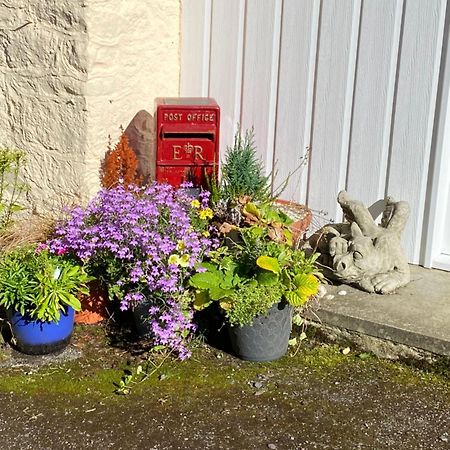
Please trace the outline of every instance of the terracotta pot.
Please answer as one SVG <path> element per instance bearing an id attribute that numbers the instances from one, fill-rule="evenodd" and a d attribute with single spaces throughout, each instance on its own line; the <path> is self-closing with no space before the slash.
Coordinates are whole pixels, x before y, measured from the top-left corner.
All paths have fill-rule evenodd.
<path id="1" fill-rule="evenodd" d="M 282 211 L 294 221 L 290 226 L 293 236 L 294 242 L 296 242 L 303 237 L 305 233 L 308 229 L 311 223 L 312 219 L 312 215 L 311 211 L 307 206 L 294 202 L 285 200 L 277 199 L 275 203 L 278 208 Z"/>
<path id="2" fill-rule="evenodd" d="M 108 296 L 106 290 L 100 286 L 98 282 L 94 280 L 89 283 L 90 294 L 87 296 L 81 294 L 79 297 L 82 307 L 81 311 L 75 313 L 75 323 L 80 324 L 94 324 L 100 322 L 109 316 L 107 309 L 108 301 Z"/>

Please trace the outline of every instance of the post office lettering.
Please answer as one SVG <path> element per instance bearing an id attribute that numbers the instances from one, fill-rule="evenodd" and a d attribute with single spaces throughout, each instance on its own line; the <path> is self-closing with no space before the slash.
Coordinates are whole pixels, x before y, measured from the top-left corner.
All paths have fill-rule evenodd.
<path id="1" fill-rule="evenodd" d="M 164 120 L 167 121 L 181 121 L 182 119 L 182 113 L 179 113 L 168 112 L 164 113 Z"/>
<path id="2" fill-rule="evenodd" d="M 187 116 L 187 120 L 190 122 L 214 122 L 215 120 L 215 114 L 213 113 L 189 113 Z"/>

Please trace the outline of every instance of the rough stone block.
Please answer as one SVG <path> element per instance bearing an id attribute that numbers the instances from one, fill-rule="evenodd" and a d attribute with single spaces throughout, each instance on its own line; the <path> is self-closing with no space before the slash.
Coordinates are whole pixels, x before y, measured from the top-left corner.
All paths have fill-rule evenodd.
<path id="1" fill-rule="evenodd" d="M 130 133 L 144 172 L 149 178 L 153 176 L 152 130 L 151 115 L 155 96 L 177 96 L 179 81 L 179 27 L 180 5 L 178 0 L 154 0 L 150 8 L 148 2 L 125 2 L 121 0 L 87 2 L 82 0 L 0 0 L 0 145 L 24 149 L 29 155 L 25 176 L 32 188 L 28 200 L 34 209 L 47 208 L 49 203 L 60 204 L 63 200 L 91 196 L 99 187 L 99 166 L 107 148 L 109 134 L 116 140 L 121 125 Z"/>

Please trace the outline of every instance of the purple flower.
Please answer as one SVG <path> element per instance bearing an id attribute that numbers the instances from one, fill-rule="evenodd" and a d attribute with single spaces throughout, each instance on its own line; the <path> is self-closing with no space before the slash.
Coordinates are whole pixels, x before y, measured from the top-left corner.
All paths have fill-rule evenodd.
<path id="1" fill-rule="evenodd" d="M 68 253 L 83 260 L 96 276 L 100 276 L 107 284 L 111 294 L 120 302 L 120 310 L 126 310 L 152 298 L 149 310 L 152 339 L 156 345 L 164 345 L 176 352 L 181 360 L 188 358 L 192 354 L 187 346 L 190 337 L 195 330 L 193 322 L 193 313 L 173 298 L 183 292 L 186 279 L 190 274 L 203 270 L 199 266 L 204 256 L 218 245 L 216 240 L 208 237 L 208 222 L 199 217 L 198 210 L 191 205 L 193 198 L 186 191 L 188 184 L 177 190 L 166 184 L 153 183 L 144 188 L 133 186 L 127 192 L 121 184 L 112 189 L 100 191 L 85 208 L 77 207 L 69 212 L 69 218 L 57 226 L 54 236 L 48 243 L 50 251 L 57 254 Z M 209 192 L 200 192 L 198 199 L 203 209 L 208 206 Z"/>
<path id="2" fill-rule="evenodd" d="M 76 207 L 70 212 L 68 220 L 58 225 L 55 234 L 48 244 L 53 253 L 67 252 L 85 261 L 95 274 L 101 276 L 120 303 L 121 309 L 125 309 L 141 300 L 137 297 L 150 298 L 154 292 L 174 293 L 182 291 L 185 281 L 189 275 L 195 272 L 204 255 L 217 246 L 217 242 L 201 234 L 208 230 L 208 222 L 199 220 L 197 210 L 190 205 L 193 199 L 184 189 L 177 190 L 166 184 L 153 183 L 144 188 L 134 187 L 127 192 L 122 184 L 110 190 L 101 190 L 86 208 Z M 169 257 L 176 253 L 180 258 L 187 254 L 189 263 L 182 266 L 169 263 Z M 199 197 L 202 206 L 206 206 L 210 193 L 202 192 Z M 182 240 L 185 247 L 178 254 L 177 245 Z"/>
<path id="3" fill-rule="evenodd" d="M 44 250 L 48 250 L 49 248 L 50 247 L 46 244 L 44 243 L 40 243 L 36 246 L 35 253 L 39 253 Z"/>
<path id="4" fill-rule="evenodd" d="M 154 307 L 149 308 L 150 324 L 152 332 L 152 338 L 155 345 L 162 345 L 171 349 L 177 353 L 179 359 L 184 360 L 190 357 L 191 353 L 187 346 L 191 335 L 196 329 L 196 325 L 192 322 L 193 314 L 192 310 L 184 310 L 181 304 L 172 298 L 167 300 L 164 310 Z"/>

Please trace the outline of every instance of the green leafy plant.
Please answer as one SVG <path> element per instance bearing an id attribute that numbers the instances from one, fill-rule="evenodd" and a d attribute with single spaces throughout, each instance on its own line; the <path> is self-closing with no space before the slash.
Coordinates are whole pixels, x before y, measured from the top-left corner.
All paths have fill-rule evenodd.
<path id="1" fill-rule="evenodd" d="M 244 225 L 263 227 L 267 229 L 267 236 L 273 241 L 281 243 L 285 243 L 289 245 L 293 245 L 293 235 L 289 227 L 293 222 L 285 213 L 275 207 L 269 202 L 258 204 L 248 202 L 243 206 L 242 211 L 244 218 Z"/>
<path id="2" fill-rule="evenodd" d="M 21 196 L 29 187 L 19 180 L 20 172 L 26 161 L 26 153 L 20 150 L 7 148 L 0 148 L 0 229 L 6 228 L 11 222 L 13 214 L 20 211 L 25 207 L 18 202 Z"/>
<path id="3" fill-rule="evenodd" d="M 123 375 L 118 383 L 114 383 L 116 388 L 114 392 L 119 395 L 128 395 L 131 391 L 132 387 L 136 384 L 144 380 L 145 376 L 143 370 L 142 365 L 138 365 L 135 369 L 124 369 Z"/>
<path id="4" fill-rule="evenodd" d="M 320 274 L 315 264 L 316 256 L 306 257 L 303 251 L 286 244 L 273 241 L 269 237 L 267 228 L 253 226 L 240 229 L 238 238 L 210 254 L 210 261 L 202 264 L 203 271 L 192 276 L 188 283 L 196 290 L 194 305 L 195 309 L 203 309 L 216 300 L 224 312 L 228 322 L 232 325 L 243 325 L 250 324 L 256 316 L 267 313 L 271 306 L 283 299 L 293 306 L 299 307 L 305 304 L 310 297 L 317 293 Z"/>
<path id="5" fill-rule="evenodd" d="M 222 168 L 222 178 L 218 183 L 214 176 L 208 179 L 212 196 L 213 222 L 219 233 L 219 239 L 222 245 L 217 251 L 210 253 L 208 262 L 203 263 L 203 270 L 191 277 L 189 283 L 195 290 L 194 308 L 202 309 L 217 301 L 231 325 L 242 325 L 251 324 L 256 316 L 266 314 L 273 305 L 283 299 L 291 305 L 297 307 L 303 306 L 311 296 L 317 293 L 320 274 L 315 264 L 316 256 L 308 258 L 301 250 L 293 248 L 294 243 L 293 234 L 289 227 L 294 221 L 274 205 L 274 195 L 271 184 L 272 174 L 265 175 L 263 166 L 256 153 L 253 129 L 246 131 L 244 138 L 239 131 L 235 134 L 234 146 L 228 149 Z"/>
<path id="6" fill-rule="evenodd" d="M 220 183 L 220 196 L 231 201 L 235 201 L 242 196 L 249 196 L 254 200 L 264 201 L 270 199 L 271 189 L 271 175 L 265 175 L 263 164 L 257 157 L 254 139 L 254 131 L 252 127 L 251 131 L 247 129 L 243 138 L 239 129 L 235 135 L 233 147 L 228 147 L 224 162 L 222 168 L 222 177 Z"/>
<path id="7" fill-rule="evenodd" d="M 215 170 L 209 172 L 205 169 L 203 173 L 206 188 L 209 193 L 210 191 L 210 204 L 214 206 L 218 204 L 221 199 L 221 194 L 220 190 L 219 181 Z"/>
<path id="8" fill-rule="evenodd" d="M 251 324 L 256 316 L 265 315 L 273 304 L 278 303 L 282 296 L 281 286 L 277 285 L 266 285 L 258 283 L 256 280 L 251 280 L 246 283 L 243 283 L 230 299 L 225 299 L 220 302 L 220 306 L 225 312 L 228 323 L 233 326 L 239 326 Z"/>
<path id="9" fill-rule="evenodd" d="M 59 321 L 61 313 L 68 305 L 78 312 L 81 308 L 81 304 L 76 296 L 78 292 L 89 295 L 87 284 L 93 278 L 87 275 L 83 267 L 71 259 L 50 253 L 44 244 L 36 246 L 25 246 L 5 254 L 0 262 L 0 305 L 13 309 L 24 315 L 28 315 L 32 320 L 51 321 Z"/>
<path id="10" fill-rule="evenodd" d="M 123 370 L 123 374 L 119 382 L 115 382 L 113 383 L 115 387 L 114 393 L 120 395 L 128 395 L 136 385 L 142 383 L 159 371 L 160 371 L 164 364 L 171 355 L 173 351 L 165 346 L 159 345 L 161 346 L 155 346 L 150 350 L 151 354 L 145 363 L 141 364 L 138 364 L 136 368 L 128 367 Z"/>
<path id="11" fill-rule="evenodd" d="M 221 248 L 211 256 L 213 261 L 202 264 L 207 271 L 193 275 L 190 280 L 190 285 L 197 289 L 193 307 L 200 310 L 210 305 L 213 301 L 217 301 L 224 312 L 228 321 L 232 325 L 241 325 L 250 324 L 255 316 L 266 313 L 272 305 L 281 299 L 282 293 L 279 286 L 267 286 L 245 272 L 245 268 L 234 260 L 227 252 L 227 248 Z"/>

